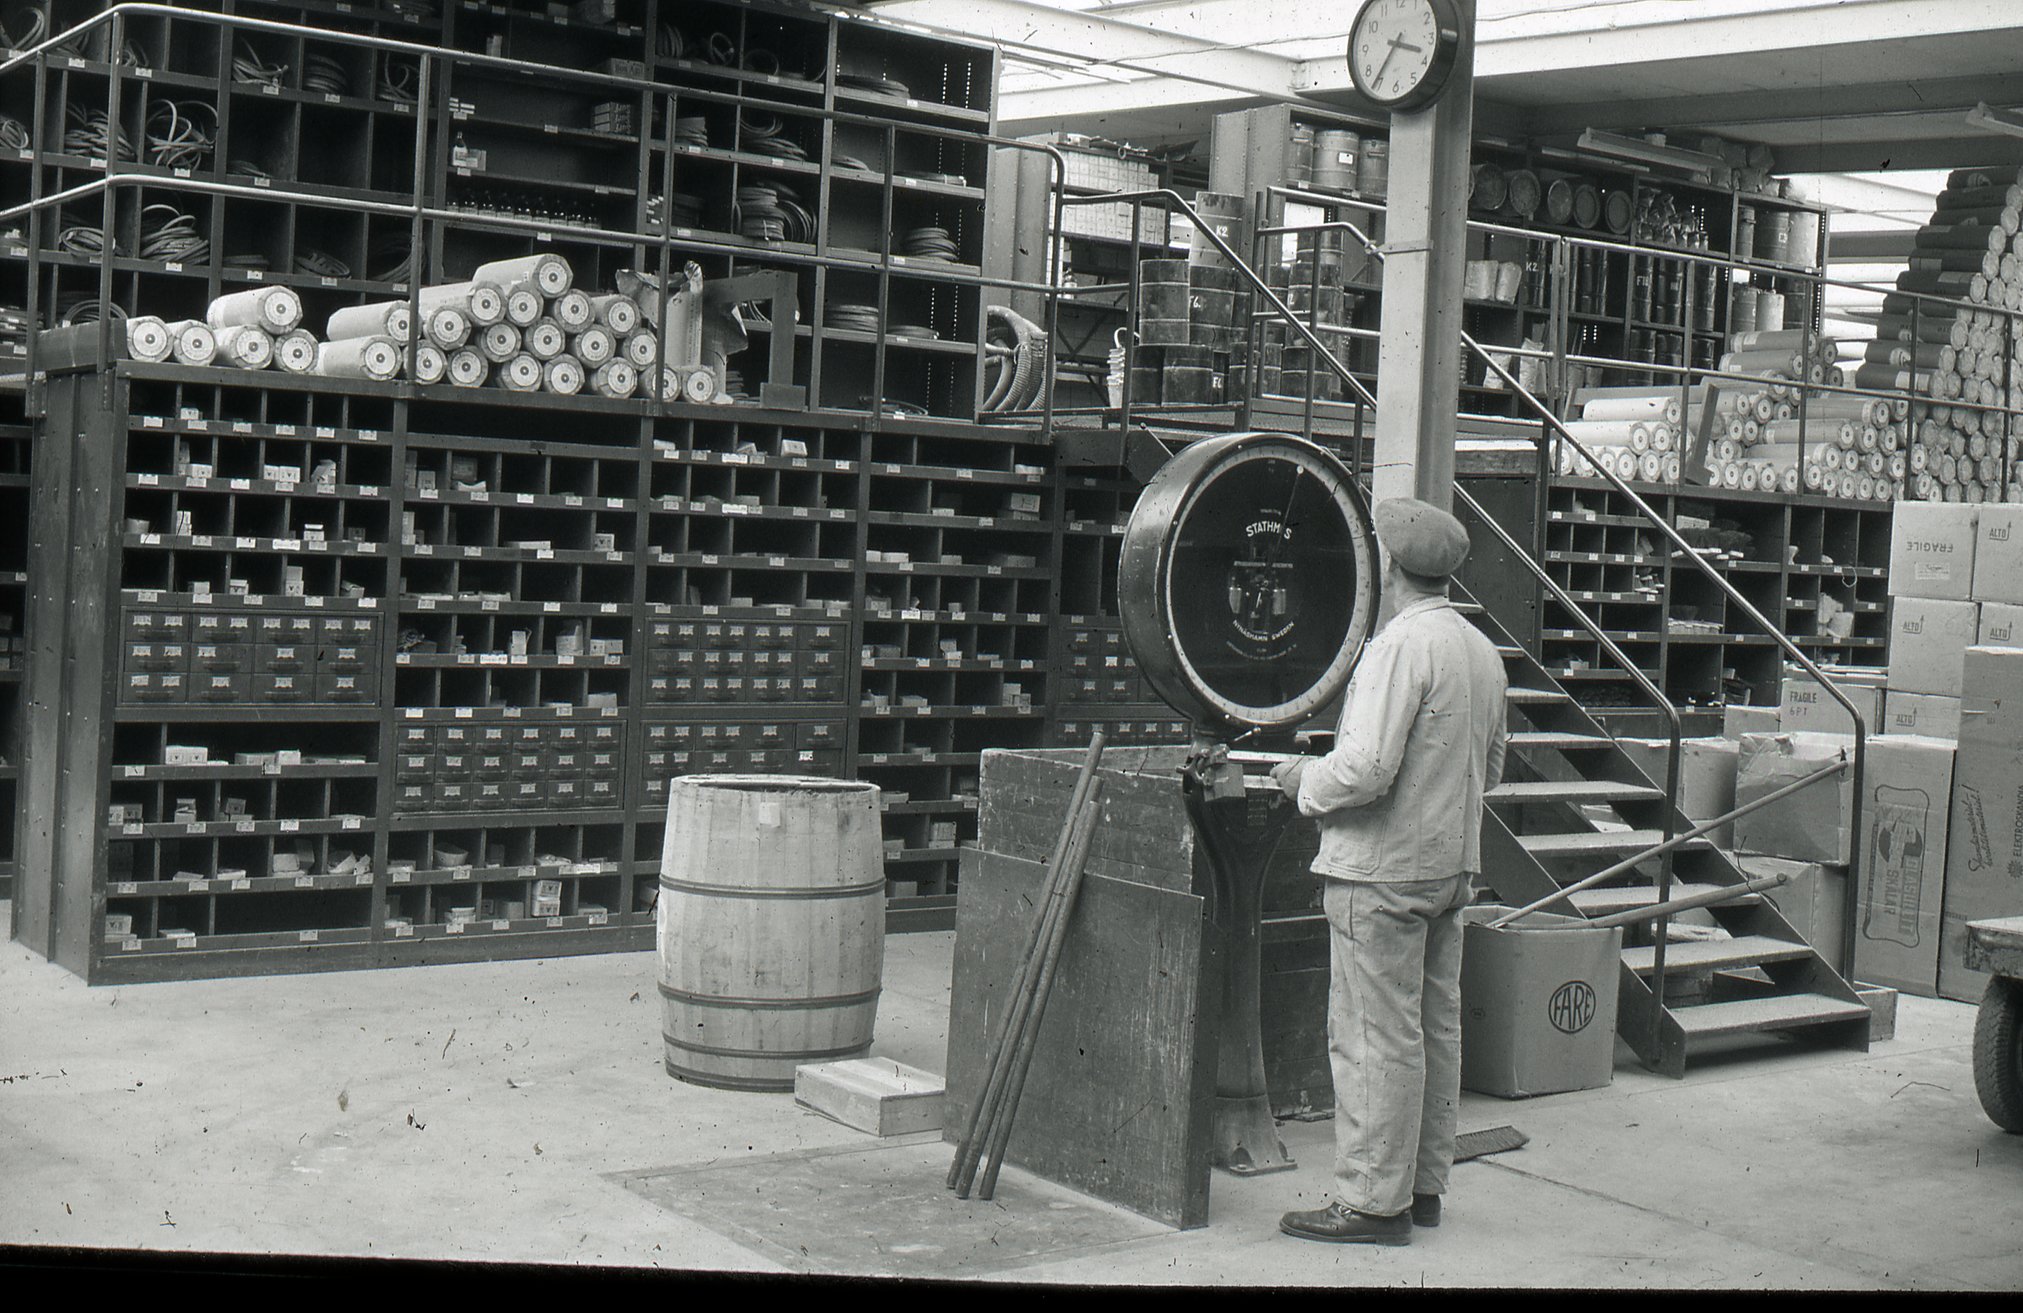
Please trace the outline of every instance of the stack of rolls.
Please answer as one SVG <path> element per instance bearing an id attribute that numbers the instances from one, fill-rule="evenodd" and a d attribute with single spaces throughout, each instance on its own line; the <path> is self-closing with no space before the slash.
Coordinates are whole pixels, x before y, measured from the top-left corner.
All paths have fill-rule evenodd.
<path id="1" fill-rule="evenodd" d="M 314 371 L 330 376 L 465 387 L 492 385 L 515 391 L 625 398 L 707 401 L 715 399 L 714 373 L 660 366 L 660 342 L 637 301 L 619 292 L 592 294 L 575 287 L 575 272 L 562 256 L 546 253 L 480 265 L 466 281 L 420 288 L 421 329 L 416 333 L 411 302 L 405 299 L 345 307 L 330 315 L 323 344 L 312 346 Z M 659 392 L 648 382 L 658 375 Z"/>
<path id="2" fill-rule="evenodd" d="M 1907 270 L 1897 278 L 1897 293 L 1885 299 L 1876 334 L 1856 375 L 1864 386 L 1899 391 L 1918 399 L 1910 407 L 1909 496 L 1954 502 L 2023 501 L 2023 203 L 2023 168 L 1955 170 L 1936 199 L 1932 220 L 1917 233 Z M 1908 293 L 1936 295 L 1967 304 L 1961 306 L 1916 299 Z"/>

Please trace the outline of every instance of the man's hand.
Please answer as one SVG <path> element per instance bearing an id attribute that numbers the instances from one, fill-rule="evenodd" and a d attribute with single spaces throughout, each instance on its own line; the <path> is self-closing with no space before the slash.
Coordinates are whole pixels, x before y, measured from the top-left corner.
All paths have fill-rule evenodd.
<path id="1" fill-rule="evenodd" d="M 1308 763 L 1308 758 L 1301 756 L 1289 758 L 1273 767 L 1270 773 L 1273 780 L 1281 789 L 1287 798 L 1297 802 L 1304 771 Z"/>

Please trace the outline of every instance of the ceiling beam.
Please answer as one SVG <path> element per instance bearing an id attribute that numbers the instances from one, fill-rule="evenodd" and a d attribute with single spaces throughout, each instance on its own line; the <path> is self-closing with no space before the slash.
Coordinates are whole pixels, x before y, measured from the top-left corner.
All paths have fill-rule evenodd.
<path id="1" fill-rule="evenodd" d="M 1898 83 L 1805 87 L 1625 101 L 1619 98 L 1533 107 L 1521 110 L 1524 128 L 1538 135 L 1577 132 L 1587 127 L 1623 130 L 1662 126 L 1668 132 L 1720 124 L 1745 136 L 1752 125 L 1790 122 L 1794 119 L 1871 118 L 1896 113 L 1966 112 L 1978 102 L 2007 103 L 2018 95 L 2018 77 L 2010 74 Z M 1692 64 L 1667 70 L 1688 75 Z"/>
<path id="2" fill-rule="evenodd" d="M 1818 143 L 1778 143 L 1773 146 L 1779 174 L 1868 172 L 1886 169 L 1930 169 L 2015 167 L 2018 159 L 2013 143 L 1991 134 L 1968 133 L 1962 123 L 1962 135 L 1914 139 L 1873 138 L 1866 140 Z"/>
<path id="3" fill-rule="evenodd" d="M 996 44 L 1012 56 L 1023 50 L 1092 64 L 1160 75 L 1207 88 L 1251 96 L 1291 98 L 1294 60 L 1250 48 L 1253 42 L 1234 44 L 1159 29 L 1105 16 L 1102 11 L 1064 10 L 1033 0 L 892 0 L 875 8 L 878 17 Z M 1027 116 L 1022 105 L 1014 112 Z"/>

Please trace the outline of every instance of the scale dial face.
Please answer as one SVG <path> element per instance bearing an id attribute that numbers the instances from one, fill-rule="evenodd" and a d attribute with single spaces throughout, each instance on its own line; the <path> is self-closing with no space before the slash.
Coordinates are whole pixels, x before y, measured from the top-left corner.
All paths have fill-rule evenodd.
<path id="1" fill-rule="evenodd" d="M 1347 60 L 1354 85 L 1369 101 L 1394 111 L 1414 109 L 1432 102 L 1446 87 L 1461 44 L 1460 20 L 1451 0 L 1366 0 L 1354 21 L 1348 41 Z"/>
<path id="2" fill-rule="evenodd" d="M 1377 598 L 1377 554 L 1362 493 L 1337 458 L 1312 443 L 1283 434 L 1237 434 L 1196 443 L 1168 462 L 1141 496 L 1127 527 L 1120 564 L 1120 598 L 1126 635 L 1142 671 L 1162 698 L 1206 729 L 1281 728 L 1300 725 L 1340 696 L 1373 625 Z"/>

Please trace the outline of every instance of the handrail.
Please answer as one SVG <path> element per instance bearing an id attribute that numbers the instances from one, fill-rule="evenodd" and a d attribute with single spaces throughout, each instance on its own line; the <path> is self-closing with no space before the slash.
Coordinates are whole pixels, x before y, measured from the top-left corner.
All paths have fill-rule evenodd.
<path id="1" fill-rule="evenodd" d="M 1578 606 L 1533 556 L 1456 481 L 1452 493 L 1533 575 L 1632 679 L 1669 725 L 1666 786 L 1668 804 L 1677 797 L 1681 767 L 1682 716 L 1670 698 L 1661 691 L 1584 609 Z M 1675 840 L 1676 806 L 1666 806 L 1661 827 L 1664 844 L 1603 874 L 1612 876 L 1655 856 L 1661 859 L 1666 875 L 1664 883 L 1668 889 L 1673 853 L 1679 840 Z M 1558 898 L 1575 891 L 1570 885 L 1551 897 Z M 1590 877 L 1597 883 L 1603 876 Z"/>
<path id="2" fill-rule="evenodd" d="M 128 19 L 148 17 L 360 47 L 415 58 L 418 76 L 413 115 L 415 134 L 411 203 L 320 195 L 278 184 L 255 189 L 209 179 L 173 177 L 126 167 L 117 150 L 108 149 L 99 177 L 50 195 L 41 195 L 45 148 L 44 95 L 36 94 L 35 159 L 31 200 L 0 208 L 0 222 L 27 214 L 34 224 L 50 208 L 99 194 L 104 231 L 112 232 L 114 189 L 151 186 L 276 202 L 292 201 L 334 211 L 410 218 L 414 251 L 424 250 L 424 224 L 456 225 L 475 221 L 487 227 L 622 243 L 657 251 L 664 278 L 679 251 L 767 259 L 765 250 L 703 236 L 679 236 L 664 216 L 658 232 L 631 232 L 508 215 L 481 215 L 425 203 L 429 128 L 435 115 L 431 92 L 437 62 L 449 69 L 486 69 L 663 97 L 725 103 L 887 131 L 886 176 L 888 188 L 896 181 L 891 121 L 849 109 L 780 101 L 441 47 L 393 38 L 139 0 L 122 0 L 67 30 L 0 59 L 0 78 L 32 61 L 41 78 L 49 55 L 99 26 L 109 27 L 108 47 L 117 50 Z M 1056 145 L 922 121 L 906 123 L 906 132 L 1039 153 L 1049 158 L 1050 187 L 1057 195 L 1065 189 L 1066 156 Z M 1056 325 L 1061 286 L 1058 251 L 1045 283 L 943 270 L 935 275 L 942 281 L 983 288 L 1030 292 L 1047 297 Z M 861 258 L 797 253 L 775 256 L 800 265 L 871 270 L 887 275 L 910 272 L 885 248 Z M 109 239 L 99 257 L 100 302 L 110 302 L 114 255 Z M 101 369 L 112 361 L 113 322 L 109 311 L 101 315 L 97 356 Z M 116 62 L 108 79 L 108 118 L 116 123 L 124 78 Z M 1041 412 L 1043 431 L 1051 431 L 1055 396 L 1053 369 L 1047 368 Z M 408 280 L 408 308 L 418 324 L 423 271 L 419 266 Z M 665 194 L 671 194 L 674 150 L 663 150 L 659 181 Z M 39 322 L 40 278 L 31 278 L 28 311 Z M 30 265 L 42 258 L 38 232 L 30 231 Z M 35 334 L 30 334 L 26 374 L 35 374 Z M 667 364 L 664 340 L 656 373 Z"/>
<path id="3" fill-rule="evenodd" d="M 1866 721 L 1856 704 L 1791 639 L 1762 615 L 1761 611 L 1714 569 L 1683 536 L 1622 479 L 1598 460 L 1535 395 L 1465 330 L 1460 333 L 1464 345 L 1483 358 L 1513 392 L 1536 412 L 1546 426 L 1583 458 L 1654 527 L 1745 616 L 1756 624 L 1848 713 L 1853 725 L 1853 769 L 1850 810 L 1850 833 L 1855 837 L 1850 846 L 1847 881 L 1850 893 L 1844 913 L 1843 974 L 1850 976 L 1857 933 L 1859 899 L 1852 895 L 1860 886 L 1861 845 L 1864 840 L 1862 795 L 1865 772 Z M 1653 984 L 1660 1016 L 1664 993 L 1663 959 L 1670 918 L 1660 917 L 1654 929 L 1655 961 Z M 1384 257 L 1375 243 L 1353 224 L 1344 224 L 1380 262 Z M 1660 882 L 1660 903 L 1670 896 L 1670 873 L 1667 867 Z"/>
<path id="4" fill-rule="evenodd" d="M 1374 413 L 1376 400 L 1353 376 L 1315 331 L 1299 319 L 1297 315 L 1185 199 L 1172 189 L 1158 188 L 1132 192 L 1108 193 L 1072 198 L 1063 191 L 1056 194 L 1055 232 L 1061 232 L 1061 218 L 1067 205 L 1110 204 L 1130 203 L 1133 207 L 1132 233 L 1134 254 L 1138 248 L 1139 216 L 1145 203 L 1154 202 L 1182 215 L 1251 287 L 1254 295 L 1260 292 L 1274 312 L 1287 321 L 1338 375 L 1354 384 L 1360 401 Z M 1354 471 L 1360 476 L 1361 458 L 1361 425 L 1358 421 L 1352 448 Z M 1132 305 L 1137 305 L 1139 259 L 1131 260 Z M 1128 405 L 1121 420 L 1122 426 L 1129 427 Z M 1135 346 L 1127 341 L 1127 363 Z M 1125 395 L 1128 401 L 1128 363 Z M 1054 244 L 1057 254 L 1061 244 Z"/>

